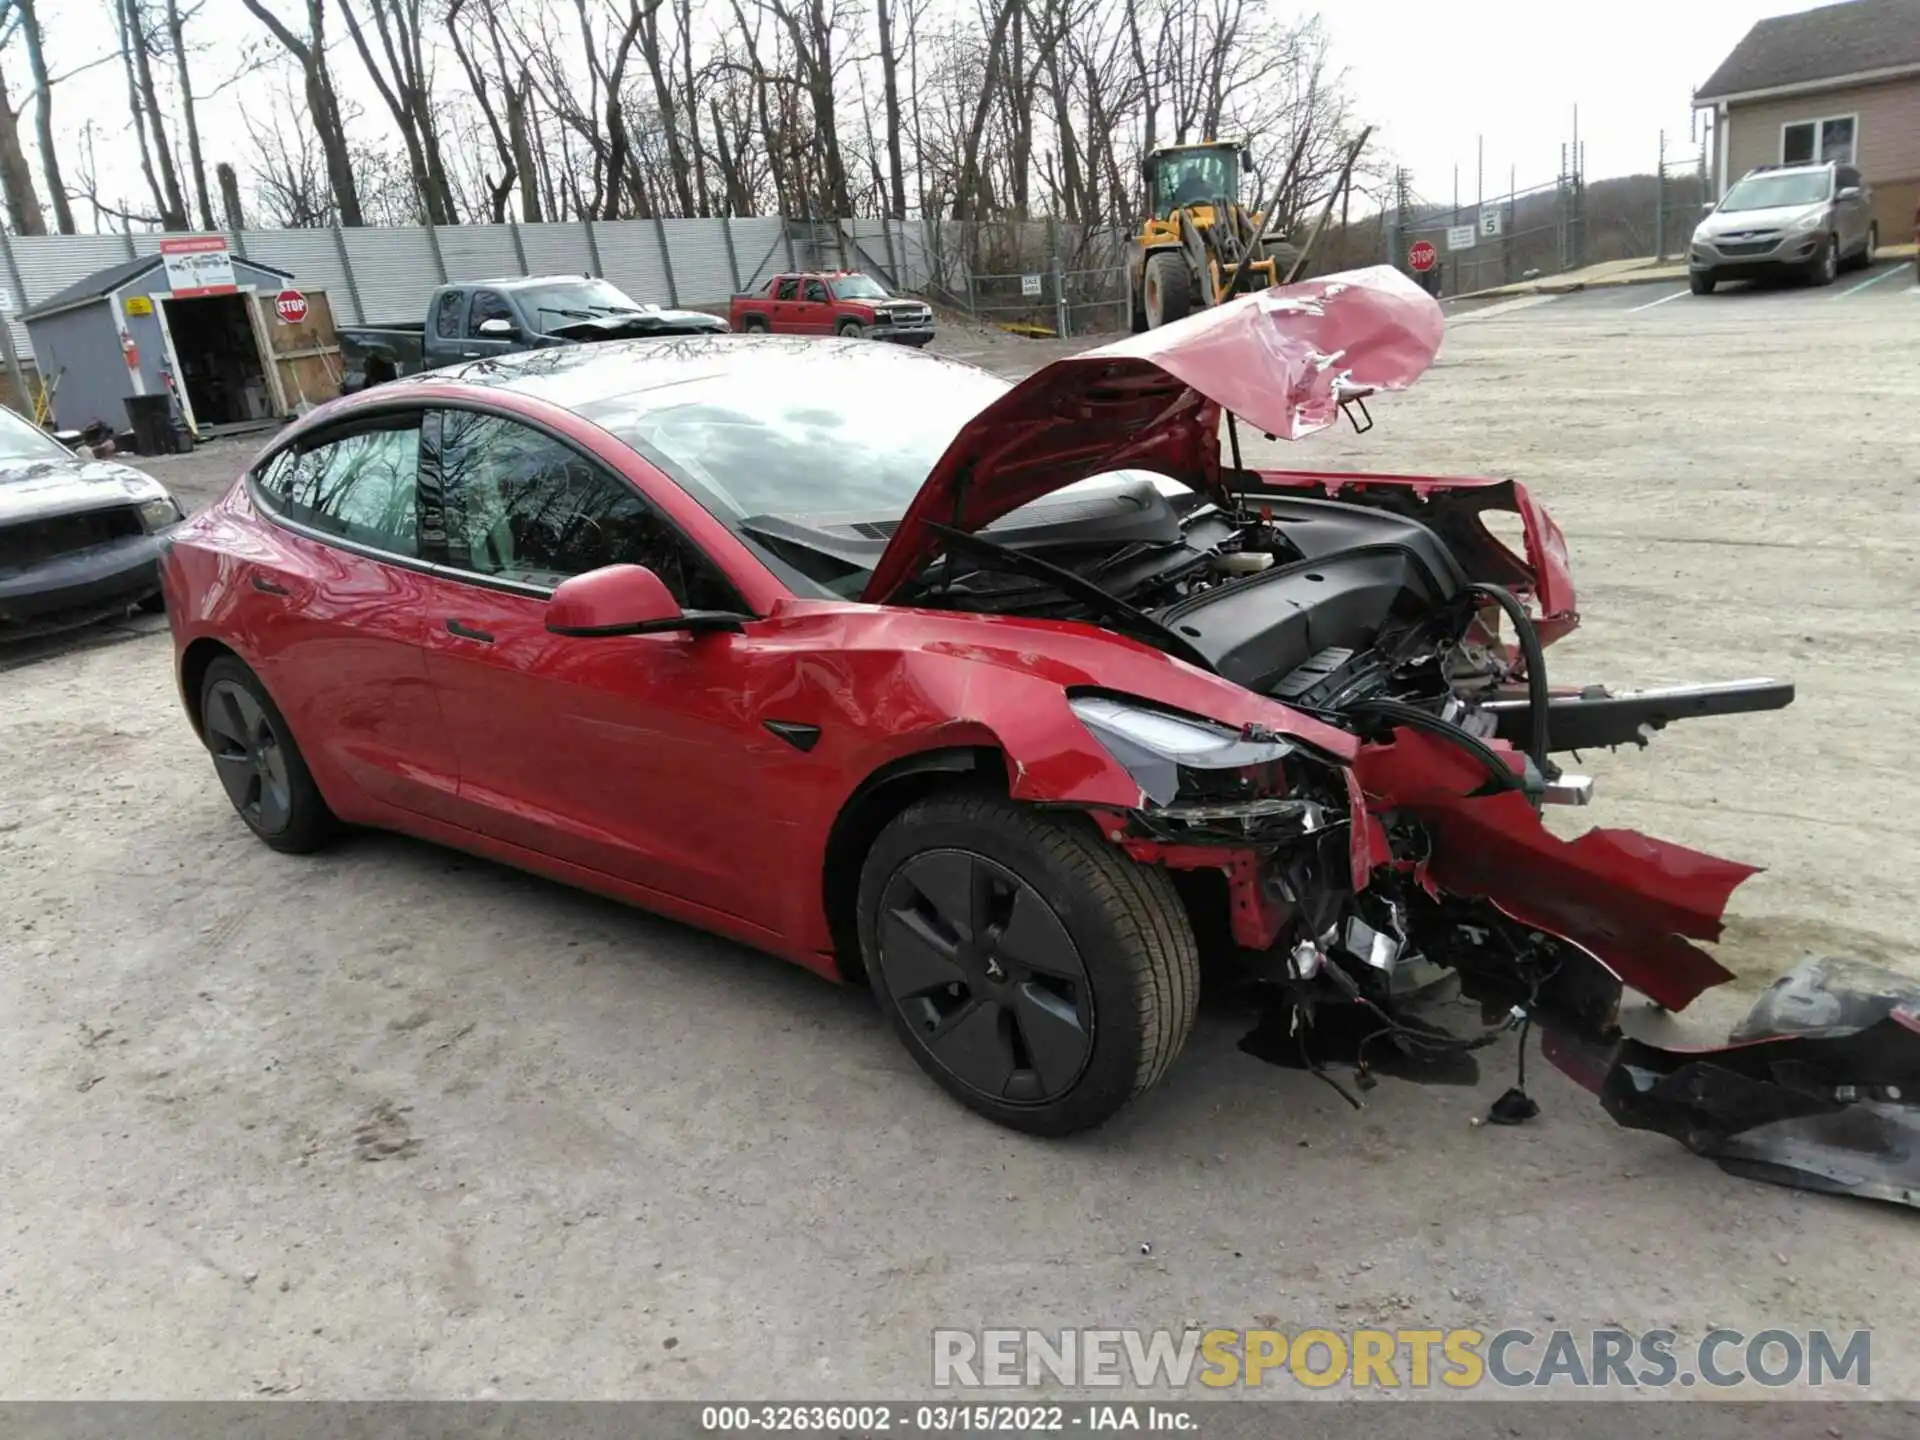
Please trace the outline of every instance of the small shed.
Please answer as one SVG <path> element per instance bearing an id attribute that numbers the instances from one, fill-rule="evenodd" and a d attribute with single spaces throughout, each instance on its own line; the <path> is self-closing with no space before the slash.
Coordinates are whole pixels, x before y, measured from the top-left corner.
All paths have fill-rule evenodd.
<path id="1" fill-rule="evenodd" d="M 128 424 L 127 398 L 172 392 L 182 420 L 201 436 L 268 425 L 289 413 L 266 324 L 276 297 L 294 278 L 289 272 L 229 253 L 223 237 L 167 237 L 160 252 L 93 272 L 22 314 L 43 382 L 51 388 L 57 427 L 76 431 L 100 420 L 120 431 Z"/>

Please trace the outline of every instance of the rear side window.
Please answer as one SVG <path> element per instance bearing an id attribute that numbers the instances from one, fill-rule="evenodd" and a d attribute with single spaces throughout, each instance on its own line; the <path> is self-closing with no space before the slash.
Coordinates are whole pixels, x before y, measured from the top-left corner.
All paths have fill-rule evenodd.
<path id="1" fill-rule="evenodd" d="M 779 300 L 794 300 L 797 294 L 798 280 L 792 276 L 780 280 L 776 293 L 775 298 Z"/>
<path id="2" fill-rule="evenodd" d="M 437 337 L 445 339 L 458 338 L 462 298 L 462 292 L 456 290 L 443 293 L 436 306 L 434 329 Z"/>
<path id="3" fill-rule="evenodd" d="M 319 531 L 400 556 L 417 557 L 417 470 L 420 434 L 418 414 L 392 427 L 360 431 L 309 447 L 286 450 L 268 462 L 255 478 L 258 489 L 271 511 Z"/>

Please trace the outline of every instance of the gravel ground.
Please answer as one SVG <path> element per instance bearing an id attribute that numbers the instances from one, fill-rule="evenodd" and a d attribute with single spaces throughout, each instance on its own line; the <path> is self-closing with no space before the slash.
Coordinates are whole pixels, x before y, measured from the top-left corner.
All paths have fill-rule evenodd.
<path id="1" fill-rule="evenodd" d="M 1551 1071 L 1534 1084 L 1545 1113 L 1530 1127 L 1492 1132 L 1468 1124 L 1510 1080 L 1511 1047 L 1493 1051 L 1477 1089 L 1421 1089 L 1387 1080 L 1357 1115 L 1313 1079 L 1238 1054 L 1236 1018 L 1209 1013 L 1165 1087 L 1103 1131 L 1065 1143 L 1023 1139 L 971 1118 L 925 1083 L 861 995 L 653 917 L 406 839 L 365 834 L 310 860 L 272 855 L 234 819 L 174 699 L 166 639 L 137 626 L 1 659 L 0 1070 L 0 1396 L 901 1396 L 926 1389 L 933 1325 L 1573 1325 L 1875 1328 L 1875 1390 L 1920 1398 L 1920 1296 L 1895 1257 L 1912 1246 L 1913 1214 L 1738 1181 L 1660 1137 L 1623 1132 Z M 1712 1029 L 1803 953 L 1847 953 L 1909 966 L 1920 781 L 1894 740 L 1914 728 L 1920 624 L 1915 454 L 1920 300 L 1900 281 L 1858 293 L 1736 293 L 1645 308 L 1570 299 L 1462 317 L 1423 385 L 1376 405 L 1373 434 L 1323 436 L 1284 461 L 1519 477 L 1549 504 L 1570 536 L 1586 627 L 1555 650 L 1555 673 L 1647 682 L 1785 673 L 1801 685 L 1791 711 L 1669 730 L 1649 752 L 1591 757 L 1599 793 L 1578 824 L 1631 825 L 1769 867 L 1737 895 L 1723 953 L 1742 993 L 1700 1005 Z M 250 448 L 228 444 L 152 467 L 196 503 L 220 488 Z M 942 346 L 1014 373 L 1063 347 L 959 334 Z"/>

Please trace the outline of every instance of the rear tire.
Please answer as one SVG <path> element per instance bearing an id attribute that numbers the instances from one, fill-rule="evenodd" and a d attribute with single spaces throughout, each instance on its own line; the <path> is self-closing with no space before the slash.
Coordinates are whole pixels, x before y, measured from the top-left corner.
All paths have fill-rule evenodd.
<path id="1" fill-rule="evenodd" d="M 766 319 L 758 316 L 749 316 L 744 319 L 741 327 L 742 333 L 751 334 L 763 334 L 770 333 L 770 328 Z"/>
<path id="2" fill-rule="evenodd" d="M 256 836 L 272 849 L 285 853 L 306 853 L 321 847 L 338 832 L 338 822 L 322 797 L 285 720 L 257 676 L 241 661 L 230 655 L 213 660 L 203 677 L 200 699 L 202 731 L 217 774 L 237 812 Z"/>
<path id="3" fill-rule="evenodd" d="M 1183 255 L 1169 251 L 1160 251 L 1148 257 L 1144 272 L 1143 302 L 1148 330 L 1156 329 L 1182 319 L 1192 311 L 1194 304 L 1194 279 Z"/>
<path id="4" fill-rule="evenodd" d="M 1710 295 L 1715 291 L 1716 280 L 1712 275 L 1698 272 L 1690 273 L 1689 279 L 1691 292 L 1695 295 Z"/>
<path id="5" fill-rule="evenodd" d="M 1199 958 L 1192 928 L 1166 871 L 1136 864 L 1102 839 L 1085 819 L 1048 816 L 982 792 L 950 792 L 911 805 L 879 834 L 862 867 L 858 913 L 861 950 L 875 995 L 916 1063 L 957 1100 L 999 1124 L 1033 1134 L 1062 1135 L 1101 1124 L 1164 1076 L 1192 1029 L 1199 991 Z"/>

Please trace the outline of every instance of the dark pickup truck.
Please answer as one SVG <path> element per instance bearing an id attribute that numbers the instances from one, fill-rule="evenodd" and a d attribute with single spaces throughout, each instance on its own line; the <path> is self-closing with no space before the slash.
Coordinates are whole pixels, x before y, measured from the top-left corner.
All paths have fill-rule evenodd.
<path id="1" fill-rule="evenodd" d="M 425 322 L 338 328 L 344 370 L 343 392 L 351 393 L 407 374 L 500 354 L 543 347 L 652 336 L 728 332 L 727 321 L 707 313 L 640 305 L 604 279 L 584 276 L 542 276 L 491 280 L 442 286 L 431 296 Z"/>

